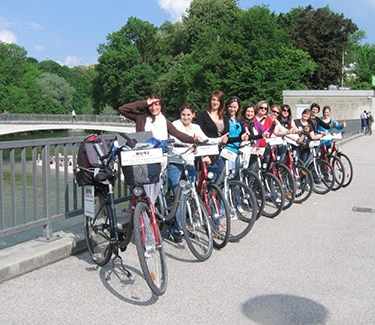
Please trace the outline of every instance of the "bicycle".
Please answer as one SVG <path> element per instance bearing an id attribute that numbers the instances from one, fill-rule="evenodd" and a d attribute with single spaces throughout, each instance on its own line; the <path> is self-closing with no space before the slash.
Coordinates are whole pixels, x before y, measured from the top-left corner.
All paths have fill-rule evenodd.
<path id="1" fill-rule="evenodd" d="M 229 204 L 231 216 L 231 231 L 229 241 L 236 242 L 240 240 L 250 232 L 257 218 L 258 212 L 258 206 L 256 198 L 252 190 L 245 184 L 239 180 L 239 173 L 238 166 L 232 167 L 237 164 L 237 160 L 238 154 L 224 147 L 220 153 L 220 158 L 224 160 L 224 167 L 221 173 L 215 182 L 222 190 L 225 198 Z"/>
<path id="2" fill-rule="evenodd" d="M 161 149 L 146 149 L 147 146 L 138 145 L 134 148 L 125 145 L 119 146 L 116 139 L 112 144 L 111 149 L 108 154 L 104 155 L 100 148 L 94 145 L 103 167 L 93 170 L 77 166 L 78 171 L 83 170 L 93 175 L 95 182 L 93 188 L 95 207 L 91 214 L 85 214 L 84 224 L 85 228 L 85 234 L 88 250 L 93 262 L 100 266 L 106 265 L 114 254 L 113 263 L 119 259 L 122 269 L 128 278 L 132 278 L 132 274 L 124 265 L 118 251 L 125 251 L 133 235 L 138 257 L 145 280 L 154 294 L 159 296 L 165 293 L 167 287 L 168 277 L 166 259 L 156 218 L 154 205 L 146 194 L 143 185 L 147 183 L 144 174 L 138 172 L 142 169 L 154 168 L 153 183 L 160 175 L 160 164 L 163 157 Z M 119 156 L 126 183 L 133 186 L 130 204 L 132 213 L 128 217 L 125 224 L 119 224 L 116 212 L 113 191 L 115 176 L 113 162 Z M 140 156 L 145 157 L 140 165 Z"/>
<path id="3" fill-rule="evenodd" d="M 188 165 L 183 156 L 187 154 L 193 150 L 195 146 L 189 146 L 187 150 L 184 145 L 181 152 L 177 153 L 177 148 L 174 148 L 174 152 L 168 154 L 168 164 L 174 164 L 180 166 L 182 170 L 181 178 L 175 191 L 173 200 L 168 206 L 166 198 L 168 194 L 167 185 L 167 170 L 164 171 L 162 178 L 161 190 L 158 198 L 159 208 L 161 212 L 162 220 L 164 223 L 175 218 L 182 228 L 184 238 L 192 254 L 200 261 L 205 261 L 212 255 L 213 247 L 213 241 L 211 228 L 208 214 L 203 203 L 202 203 L 196 190 L 195 183 L 193 179 L 189 176 Z"/>

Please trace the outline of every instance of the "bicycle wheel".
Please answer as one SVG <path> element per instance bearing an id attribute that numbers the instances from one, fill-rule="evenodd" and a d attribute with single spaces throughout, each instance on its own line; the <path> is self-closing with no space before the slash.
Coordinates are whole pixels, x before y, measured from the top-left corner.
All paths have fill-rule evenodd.
<path id="1" fill-rule="evenodd" d="M 136 206 L 134 214 L 134 239 L 140 264 L 147 284 L 155 295 L 159 296 L 165 293 L 167 286 L 168 277 L 166 259 L 158 226 L 153 227 L 151 220 L 150 210 L 146 204 L 140 201 Z"/>
<path id="2" fill-rule="evenodd" d="M 294 203 L 301 203 L 305 201 L 309 198 L 312 193 L 313 187 L 313 178 L 309 170 L 306 168 L 302 166 L 296 166 L 294 172 L 295 177 L 296 191 L 294 201 Z"/>
<path id="3" fill-rule="evenodd" d="M 242 170 L 243 174 L 243 178 L 246 185 L 252 190 L 255 195 L 257 201 L 258 209 L 258 213 L 257 217 L 258 219 L 261 215 L 264 207 L 265 201 L 265 192 L 261 181 L 259 178 L 257 173 L 251 170 Z"/>
<path id="4" fill-rule="evenodd" d="M 349 158 L 346 154 L 341 153 L 337 153 L 338 158 L 340 159 L 344 167 L 345 174 L 345 178 L 344 182 L 342 186 L 345 187 L 346 187 L 351 183 L 353 176 L 353 167 L 351 162 Z"/>
<path id="5" fill-rule="evenodd" d="M 265 193 L 265 202 L 263 210 L 261 215 L 271 218 L 273 218 L 280 214 L 283 208 L 284 204 L 284 198 L 283 187 L 279 179 L 271 173 L 267 172 L 262 175 L 263 186 Z"/>
<path id="6" fill-rule="evenodd" d="M 257 202 L 254 194 L 250 188 L 243 183 L 239 181 L 233 180 L 228 181 L 228 190 L 227 197 L 228 201 L 231 211 L 231 234 L 228 240 L 232 242 L 237 242 L 249 233 L 253 226 L 257 218 Z"/>
<path id="7" fill-rule="evenodd" d="M 225 247 L 228 241 L 230 234 L 231 223 L 230 214 L 230 210 L 227 202 L 221 189 L 215 184 L 208 184 L 208 198 L 207 196 L 208 203 L 206 208 L 209 218 L 211 228 L 212 232 L 213 244 L 214 248 L 219 249 Z"/>
<path id="8" fill-rule="evenodd" d="M 279 179 L 280 180 L 283 187 L 284 195 L 284 201 L 283 210 L 285 210 L 291 207 L 294 201 L 296 188 L 295 181 L 293 176 L 291 172 L 285 164 L 283 163 L 278 162 L 276 165 L 277 170 Z"/>
<path id="9" fill-rule="evenodd" d="M 184 238 L 192 254 L 200 261 L 205 261 L 211 256 L 213 249 L 213 241 L 209 218 L 203 203 L 195 192 L 193 190 L 185 196 L 182 223 L 182 227 L 184 234 Z"/>
<path id="10" fill-rule="evenodd" d="M 318 194 L 325 194 L 329 192 L 332 188 L 334 184 L 335 180 L 332 166 L 327 162 L 323 160 L 318 158 L 319 159 L 315 159 L 315 164 L 313 160 L 309 164 L 307 168 L 312 173 L 314 183 L 313 187 L 313 191 Z"/>
<path id="11" fill-rule="evenodd" d="M 94 263 L 100 266 L 103 266 L 108 263 L 112 254 L 111 234 L 110 219 L 112 216 L 112 212 L 110 208 L 106 203 L 105 195 L 99 191 L 95 196 L 95 217 L 93 218 L 86 216 L 84 217 L 84 221 L 85 237 L 89 253 Z"/>
<path id="12" fill-rule="evenodd" d="M 332 190 L 335 191 L 339 190 L 343 185 L 345 180 L 345 172 L 344 167 L 341 161 L 338 157 L 334 156 L 333 155 L 330 159 L 330 163 L 333 169 L 335 180 Z"/>

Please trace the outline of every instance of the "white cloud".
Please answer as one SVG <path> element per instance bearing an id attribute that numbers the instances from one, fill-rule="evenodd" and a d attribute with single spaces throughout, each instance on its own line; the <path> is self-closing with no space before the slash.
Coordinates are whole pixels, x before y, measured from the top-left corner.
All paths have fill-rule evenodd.
<path id="1" fill-rule="evenodd" d="M 180 20 L 181 18 L 189 7 L 192 0 L 159 0 L 159 4 L 162 9 L 168 12 L 171 17 L 175 20 Z"/>
<path id="2" fill-rule="evenodd" d="M 17 39 L 15 33 L 12 32 L 12 31 L 5 29 L 1 29 L 0 32 L 0 41 L 6 43 L 10 44 L 11 43 L 16 43 Z"/>
<path id="3" fill-rule="evenodd" d="M 64 65 L 66 65 L 70 67 L 81 65 L 81 59 L 79 57 L 75 56 L 67 56 L 64 61 Z"/>
<path id="4" fill-rule="evenodd" d="M 34 46 L 34 50 L 38 52 L 41 52 L 45 50 L 45 47 L 43 45 L 37 44 Z"/>
<path id="5" fill-rule="evenodd" d="M 44 27 L 40 24 L 36 22 L 30 22 L 26 24 L 27 27 L 33 31 L 39 32 L 37 31 L 43 31 L 44 29 Z"/>

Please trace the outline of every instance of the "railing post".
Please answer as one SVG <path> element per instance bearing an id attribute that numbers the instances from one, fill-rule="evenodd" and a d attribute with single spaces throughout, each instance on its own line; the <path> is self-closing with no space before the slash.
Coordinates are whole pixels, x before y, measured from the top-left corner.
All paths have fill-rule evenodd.
<path id="1" fill-rule="evenodd" d="M 47 218 L 47 222 L 43 226 L 43 236 L 44 236 L 46 240 L 50 240 L 52 236 L 52 226 L 50 220 L 48 202 L 48 189 L 49 164 L 48 149 L 48 145 L 44 145 L 42 151 L 42 159 L 43 163 L 42 172 L 42 183 L 43 191 L 42 189 L 43 212 L 43 216 Z"/>

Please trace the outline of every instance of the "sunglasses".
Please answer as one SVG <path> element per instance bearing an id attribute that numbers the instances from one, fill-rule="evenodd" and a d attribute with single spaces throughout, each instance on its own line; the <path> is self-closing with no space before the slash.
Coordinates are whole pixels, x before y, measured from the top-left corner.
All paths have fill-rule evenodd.
<path id="1" fill-rule="evenodd" d="M 273 110 L 272 109 L 272 113 L 275 113 L 273 114 L 279 115 L 280 114 L 279 111 Z"/>
<path id="2" fill-rule="evenodd" d="M 269 108 L 267 107 L 262 106 L 260 107 L 258 108 L 260 109 L 267 110 Z"/>
<path id="3" fill-rule="evenodd" d="M 290 113 L 291 112 L 287 109 L 284 109 L 281 111 L 286 112 Z"/>

